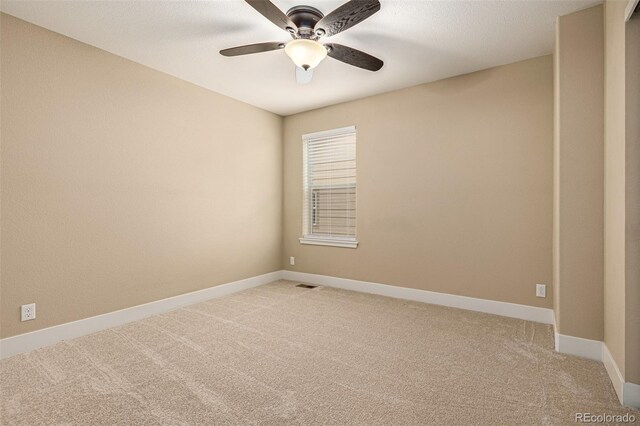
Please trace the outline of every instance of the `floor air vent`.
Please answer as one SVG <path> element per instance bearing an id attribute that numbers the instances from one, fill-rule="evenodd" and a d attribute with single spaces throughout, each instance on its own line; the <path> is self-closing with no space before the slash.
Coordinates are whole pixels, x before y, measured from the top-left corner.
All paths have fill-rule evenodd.
<path id="1" fill-rule="evenodd" d="M 296 287 L 298 287 L 308 289 L 312 289 L 317 287 L 318 286 L 304 284 L 301 283 L 296 285 Z"/>

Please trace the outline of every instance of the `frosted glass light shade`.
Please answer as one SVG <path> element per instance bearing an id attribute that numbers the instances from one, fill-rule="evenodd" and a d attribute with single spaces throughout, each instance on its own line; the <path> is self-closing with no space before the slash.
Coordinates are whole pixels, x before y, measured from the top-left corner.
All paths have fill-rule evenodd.
<path id="1" fill-rule="evenodd" d="M 314 69 L 327 55 L 327 50 L 323 45 L 315 41 L 307 39 L 297 39 L 289 42 L 285 47 L 285 52 L 297 66 L 305 70 Z"/>

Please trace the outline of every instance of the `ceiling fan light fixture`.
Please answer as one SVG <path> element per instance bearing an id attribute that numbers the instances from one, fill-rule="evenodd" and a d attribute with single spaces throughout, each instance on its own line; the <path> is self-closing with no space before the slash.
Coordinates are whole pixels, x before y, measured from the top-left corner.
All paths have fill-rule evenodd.
<path id="1" fill-rule="evenodd" d="M 287 43 L 285 47 L 285 52 L 297 66 L 305 70 L 314 69 L 327 55 L 327 49 L 321 44 L 316 41 L 308 39 L 296 39 Z"/>

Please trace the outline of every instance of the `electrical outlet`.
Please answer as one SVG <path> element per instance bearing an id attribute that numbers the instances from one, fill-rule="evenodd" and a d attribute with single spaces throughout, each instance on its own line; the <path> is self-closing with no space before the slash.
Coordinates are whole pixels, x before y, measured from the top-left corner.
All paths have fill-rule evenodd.
<path id="1" fill-rule="evenodd" d="M 295 265 L 295 257 L 290 257 L 290 265 L 293 265 L 291 266 Z"/>
<path id="2" fill-rule="evenodd" d="M 32 320 L 36 318 L 36 304 L 34 303 L 30 303 L 32 304 L 21 305 L 21 321 L 25 321 Z"/>
<path id="3" fill-rule="evenodd" d="M 546 298 L 546 285 L 544 284 L 536 284 L 536 297 L 545 298 Z"/>

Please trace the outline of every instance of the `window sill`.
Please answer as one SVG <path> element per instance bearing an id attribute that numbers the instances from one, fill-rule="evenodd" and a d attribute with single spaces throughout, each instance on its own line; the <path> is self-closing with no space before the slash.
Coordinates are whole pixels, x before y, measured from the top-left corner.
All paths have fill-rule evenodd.
<path id="1" fill-rule="evenodd" d="M 311 237 L 299 237 L 300 244 L 313 245 L 329 246 L 347 248 L 351 248 L 355 249 L 358 245 L 358 241 L 355 240 L 339 239 L 323 238 Z"/>

